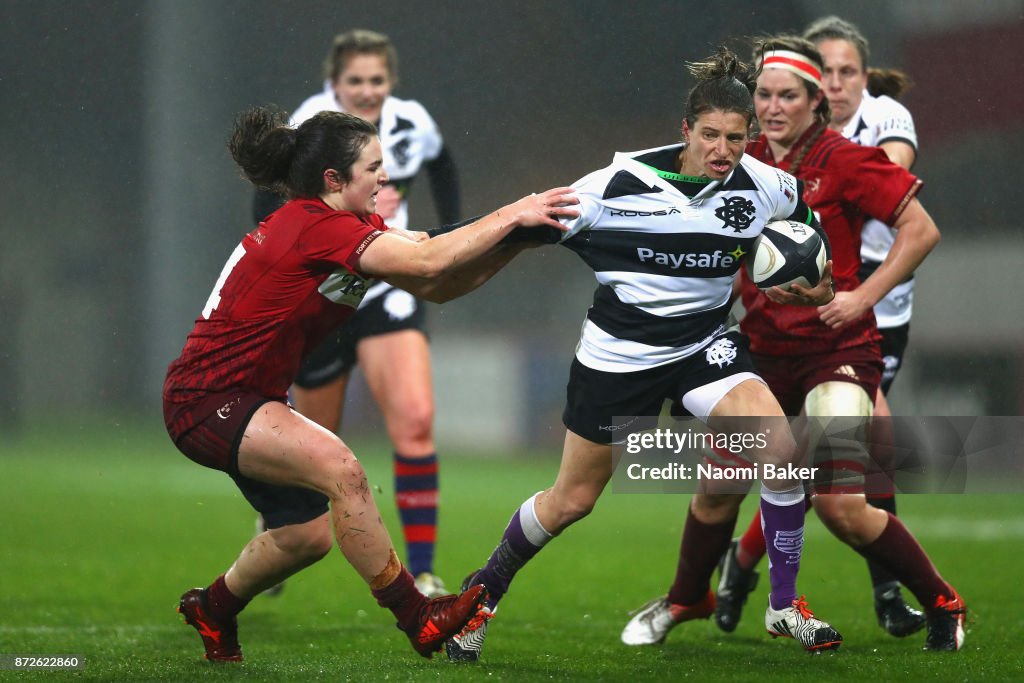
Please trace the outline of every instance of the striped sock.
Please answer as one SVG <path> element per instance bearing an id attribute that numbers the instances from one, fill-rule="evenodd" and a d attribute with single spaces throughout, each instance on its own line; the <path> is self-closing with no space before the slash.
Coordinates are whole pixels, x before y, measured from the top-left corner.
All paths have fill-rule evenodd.
<path id="1" fill-rule="evenodd" d="M 394 466 L 396 501 L 405 539 L 407 560 L 406 565 L 413 577 L 427 571 L 432 573 L 436 539 L 438 488 L 438 461 L 436 453 L 423 457 L 411 458 L 394 453 Z"/>

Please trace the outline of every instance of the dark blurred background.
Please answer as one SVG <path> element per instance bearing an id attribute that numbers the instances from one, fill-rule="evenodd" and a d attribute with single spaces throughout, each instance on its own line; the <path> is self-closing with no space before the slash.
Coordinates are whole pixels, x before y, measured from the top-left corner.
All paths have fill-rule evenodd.
<path id="1" fill-rule="evenodd" d="M 1024 310 L 1019 197 L 1024 141 L 1024 1 L 1008 0 L 964 3 L 957 0 L 724 2 L 656 1 L 385 2 L 364 3 L 215 0 L 86 1 L 6 0 L 0 5 L 0 60 L 3 215 L 0 219 L 0 434 L 61 417 L 96 414 L 138 416 L 160 427 L 159 394 L 165 365 L 177 354 L 224 261 L 250 224 L 251 188 L 240 178 L 223 146 L 236 111 L 269 102 L 290 109 L 322 87 L 320 65 L 334 34 L 357 26 L 390 34 L 400 53 L 400 83 L 394 94 L 423 102 L 439 124 L 461 170 L 464 215 L 484 212 L 532 191 L 570 182 L 610 161 L 612 153 L 676 142 L 688 80 L 683 62 L 705 56 L 722 40 L 743 48 L 743 36 L 801 28 L 817 17 L 834 12 L 858 24 L 872 43 L 873 64 L 907 70 L 917 83 L 904 100 L 916 118 L 921 153 L 914 171 L 927 182 L 922 198 L 945 238 L 920 271 L 907 365 L 891 396 L 895 413 L 959 415 L 1024 413 Z M 566 250 L 551 248 L 529 253 L 477 294 L 431 311 L 441 438 L 549 443 L 561 437 L 559 419 L 568 365 L 593 287 L 593 275 Z M 345 429 L 377 430 L 375 412 L 357 386 Z M 425 178 L 412 191 L 412 225 L 427 227 L 436 223 Z"/>

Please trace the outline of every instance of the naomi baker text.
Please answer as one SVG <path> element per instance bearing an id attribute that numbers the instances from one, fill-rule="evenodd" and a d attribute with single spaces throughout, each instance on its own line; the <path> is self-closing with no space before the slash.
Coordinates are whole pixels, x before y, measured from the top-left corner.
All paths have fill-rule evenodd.
<path id="1" fill-rule="evenodd" d="M 818 469 L 814 467 L 797 467 L 793 465 L 751 464 L 746 466 L 724 467 L 711 464 L 686 465 L 679 463 L 671 463 L 658 467 L 644 466 L 638 463 L 631 463 L 627 469 L 627 477 L 632 480 L 769 480 L 777 479 L 813 481 Z"/>

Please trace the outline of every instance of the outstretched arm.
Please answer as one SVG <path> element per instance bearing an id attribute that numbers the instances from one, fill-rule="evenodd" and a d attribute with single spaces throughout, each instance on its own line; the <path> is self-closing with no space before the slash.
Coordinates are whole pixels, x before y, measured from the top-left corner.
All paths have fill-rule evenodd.
<path id="1" fill-rule="evenodd" d="M 498 244 L 480 257 L 439 277 L 431 279 L 413 278 L 399 276 L 386 278 L 389 283 L 434 303 L 443 303 L 470 293 L 485 283 L 524 250 L 536 246 L 537 242 L 531 243 L 521 242 L 514 244 Z"/>
<path id="2" fill-rule="evenodd" d="M 384 234 L 370 244 L 360 258 L 359 268 L 365 274 L 392 282 L 430 301 L 449 291 L 466 292 L 485 281 L 513 257 L 517 251 L 488 263 L 477 264 L 480 268 L 470 276 L 464 272 L 457 276 L 459 286 L 449 290 L 453 283 L 445 280 L 488 252 L 515 228 L 529 226 L 547 228 L 564 229 L 557 219 L 575 217 L 578 213 L 569 206 L 578 203 L 567 186 L 523 198 L 464 227 L 417 242 L 403 236 Z"/>

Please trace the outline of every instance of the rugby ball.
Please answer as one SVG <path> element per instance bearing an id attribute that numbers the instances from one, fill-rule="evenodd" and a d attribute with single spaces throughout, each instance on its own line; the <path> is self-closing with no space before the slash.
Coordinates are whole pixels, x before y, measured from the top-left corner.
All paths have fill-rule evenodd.
<path id="1" fill-rule="evenodd" d="M 776 286 L 788 291 L 793 283 L 810 289 L 819 282 L 827 260 L 825 244 L 817 232 L 808 225 L 793 220 L 778 220 L 768 223 L 753 244 L 751 256 L 747 260 L 748 275 L 755 285 L 763 290 Z"/>

